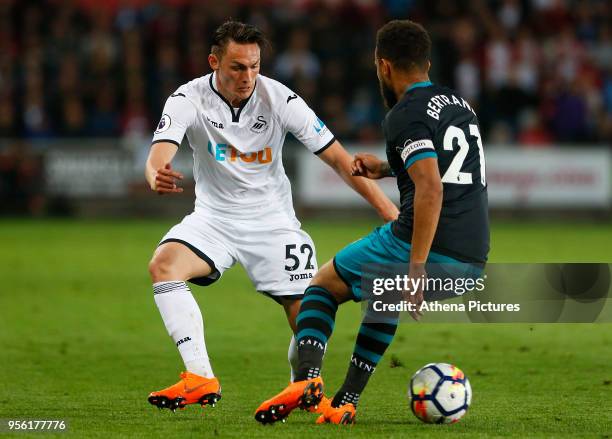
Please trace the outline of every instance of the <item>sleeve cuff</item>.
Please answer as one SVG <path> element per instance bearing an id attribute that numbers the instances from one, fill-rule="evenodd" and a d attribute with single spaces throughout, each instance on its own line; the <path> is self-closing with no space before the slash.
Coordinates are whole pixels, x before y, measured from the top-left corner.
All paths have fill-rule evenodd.
<path id="1" fill-rule="evenodd" d="M 318 150 L 313 153 L 316 155 L 318 155 L 325 151 L 328 148 L 336 141 L 336 139 L 335 137 L 331 137 L 333 138 L 324 146 Z"/>
<path id="2" fill-rule="evenodd" d="M 180 147 L 180 143 L 174 140 L 170 139 L 160 139 L 152 141 L 151 145 L 158 143 L 166 142 L 174 144 L 178 147 Z"/>
<path id="3" fill-rule="evenodd" d="M 406 170 L 413 164 L 417 161 L 427 158 L 437 158 L 437 156 L 436 152 L 432 151 L 424 151 L 418 153 L 414 155 L 406 162 L 404 167 Z"/>

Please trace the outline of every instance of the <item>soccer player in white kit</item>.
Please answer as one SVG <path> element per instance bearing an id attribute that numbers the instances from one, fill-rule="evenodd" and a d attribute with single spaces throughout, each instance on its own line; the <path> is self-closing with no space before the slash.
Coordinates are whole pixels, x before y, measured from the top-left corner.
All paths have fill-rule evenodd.
<path id="1" fill-rule="evenodd" d="M 290 132 L 310 150 L 330 166 L 374 207 L 385 221 L 396 219 L 398 209 L 371 180 L 351 176 L 351 158 L 325 125 L 300 97 L 279 82 L 259 74 L 261 49 L 268 44 L 264 36 L 256 27 L 229 20 L 216 30 L 209 60 L 213 72 L 182 85 L 167 99 L 147 161 L 145 175 L 152 190 L 160 194 L 173 194 L 183 192 L 176 183 L 184 177 L 172 168 L 171 162 L 185 135 L 193 152 L 196 200 L 195 209 L 163 237 L 149 265 L 155 300 L 166 327 L 180 353 L 186 368 L 177 384 L 149 395 L 149 402 L 161 408 L 179 409 L 188 404 L 214 405 L 221 398 L 221 387 L 212 370 L 205 343 L 202 314 L 186 282 L 209 286 L 238 261 L 244 267 L 256 290 L 269 296 L 282 305 L 294 334 L 301 297 L 317 269 L 315 250 L 311 237 L 301 229 L 293 208 L 290 184 L 282 164 L 282 148 L 286 134 Z M 289 361 L 293 371 L 297 358 L 297 350 L 293 336 L 289 348 Z"/>

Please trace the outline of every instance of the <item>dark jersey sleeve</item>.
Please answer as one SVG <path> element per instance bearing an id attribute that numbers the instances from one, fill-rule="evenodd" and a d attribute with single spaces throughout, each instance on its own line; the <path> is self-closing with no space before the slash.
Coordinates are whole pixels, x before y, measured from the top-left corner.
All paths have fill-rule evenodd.
<path id="1" fill-rule="evenodd" d="M 426 158 L 437 158 L 437 154 L 433 142 L 433 134 L 431 130 L 424 121 L 407 118 L 403 111 L 399 111 L 389 119 L 389 130 L 392 134 L 391 140 L 396 151 L 400 156 L 403 166 L 406 170 L 417 161 Z M 407 125 L 406 120 L 411 120 Z"/>

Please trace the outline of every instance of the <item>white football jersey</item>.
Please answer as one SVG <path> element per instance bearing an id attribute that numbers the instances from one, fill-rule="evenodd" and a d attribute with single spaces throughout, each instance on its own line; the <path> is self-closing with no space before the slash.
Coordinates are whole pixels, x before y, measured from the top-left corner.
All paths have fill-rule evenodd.
<path id="1" fill-rule="evenodd" d="M 183 84 L 167 99 L 162 116 L 153 137 L 153 143 L 165 141 L 180 145 L 185 135 L 193 152 L 196 189 L 196 211 L 205 210 L 215 215 L 250 218 L 263 210 L 294 219 L 290 184 L 283 167 L 281 151 L 286 135 L 289 131 L 312 152 L 318 155 L 335 141 L 332 133 L 301 98 L 280 82 L 258 74 L 254 91 L 249 99 L 242 103 L 241 108 L 234 108 L 216 89 L 216 74 L 212 73 Z"/>

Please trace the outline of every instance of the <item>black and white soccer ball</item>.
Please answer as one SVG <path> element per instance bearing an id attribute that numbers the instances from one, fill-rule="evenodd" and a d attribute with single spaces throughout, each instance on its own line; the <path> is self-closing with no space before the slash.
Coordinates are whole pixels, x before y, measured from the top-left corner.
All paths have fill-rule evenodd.
<path id="1" fill-rule="evenodd" d="M 418 370 L 410 380 L 409 389 L 409 395 L 411 408 L 414 414 L 423 422 L 441 424 L 458 422 L 466 413 L 470 405 L 472 397 L 472 390 L 468 379 L 460 369 L 450 364 L 442 363 L 430 363 Z"/>

